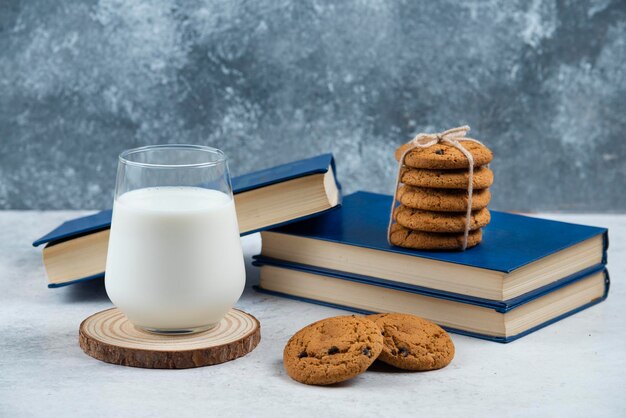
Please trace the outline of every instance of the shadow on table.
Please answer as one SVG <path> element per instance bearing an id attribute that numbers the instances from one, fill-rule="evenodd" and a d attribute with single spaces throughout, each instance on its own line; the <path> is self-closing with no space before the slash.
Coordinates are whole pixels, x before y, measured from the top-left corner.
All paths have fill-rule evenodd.
<path id="1" fill-rule="evenodd" d="M 66 287 L 64 294 L 64 302 L 75 303 L 89 301 L 108 301 L 109 299 L 106 293 L 104 283 L 104 279 L 97 279 L 81 282 Z"/>
<path id="2" fill-rule="evenodd" d="M 415 373 L 414 371 L 404 370 L 400 369 L 377 360 L 367 369 L 367 372 L 384 373 L 390 373 L 394 374 L 403 373 Z"/>
<path id="3" fill-rule="evenodd" d="M 401 373 L 405 373 L 408 371 L 397 369 L 376 360 L 367 370 L 366 373 L 371 371 L 378 372 Z M 331 388 L 338 388 L 336 389 L 353 387 L 359 385 L 359 376 L 345 381 L 328 385 L 318 386 L 318 387 Z M 280 377 L 286 382 L 289 382 L 295 385 L 304 385 L 290 378 L 287 374 L 284 368 L 282 359 L 275 361 L 275 365 L 279 372 Z M 313 387 L 316 387 L 314 384 Z"/>

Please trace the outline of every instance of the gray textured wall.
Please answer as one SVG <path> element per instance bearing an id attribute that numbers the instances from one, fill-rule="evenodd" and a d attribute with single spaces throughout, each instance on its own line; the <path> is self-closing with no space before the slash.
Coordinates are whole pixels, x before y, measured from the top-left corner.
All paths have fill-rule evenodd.
<path id="1" fill-rule="evenodd" d="M 474 135 L 485 142 L 496 152 L 493 208 L 519 210 L 626 211 L 626 1 L 618 1 L 363 1 L 304 1 L 292 0 L 220 1 L 172 1 L 110 0 L 96 1 L 0 0 L 0 208 L 98 208 L 111 206 L 117 153 L 126 148 L 155 143 L 184 142 L 207 144 L 221 148 L 230 155 L 234 174 L 328 151 L 335 153 L 342 182 L 347 192 L 363 189 L 388 193 L 393 183 L 393 149 L 419 131 L 433 131 L 468 122 Z"/>

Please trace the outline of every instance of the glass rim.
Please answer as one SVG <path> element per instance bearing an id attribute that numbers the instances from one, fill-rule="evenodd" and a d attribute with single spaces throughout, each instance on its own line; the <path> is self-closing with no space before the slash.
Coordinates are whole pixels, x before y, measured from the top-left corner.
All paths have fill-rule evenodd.
<path id="1" fill-rule="evenodd" d="M 132 166 L 150 168 L 185 168 L 208 167 L 216 166 L 227 162 L 228 158 L 222 150 L 212 147 L 202 145 L 182 144 L 165 144 L 161 145 L 151 145 L 134 148 L 126 150 L 120 153 L 118 157 L 120 163 Z M 215 155 L 219 158 L 214 160 L 196 163 L 177 164 L 148 163 L 136 161 L 129 159 L 132 155 L 153 150 L 184 150 L 199 151 Z"/>

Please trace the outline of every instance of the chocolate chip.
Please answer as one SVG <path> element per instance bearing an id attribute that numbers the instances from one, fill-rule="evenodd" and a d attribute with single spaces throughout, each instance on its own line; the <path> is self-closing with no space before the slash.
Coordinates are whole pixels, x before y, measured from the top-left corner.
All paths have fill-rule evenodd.
<path id="1" fill-rule="evenodd" d="M 383 329 L 381 332 L 382 337 L 383 336 L 385 336 L 385 332 Z"/>
<path id="2" fill-rule="evenodd" d="M 435 153 L 438 155 L 444 155 L 444 150 L 442 149 L 438 149 L 440 150 L 436 150 Z"/>
<path id="3" fill-rule="evenodd" d="M 308 355 L 306 351 L 301 352 L 298 356 L 298 358 L 303 358 L 308 357 Z"/>
<path id="4" fill-rule="evenodd" d="M 409 353 L 409 350 L 407 348 L 403 347 L 402 346 L 399 350 L 399 354 L 403 357 L 407 357 Z"/>
<path id="5" fill-rule="evenodd" d="M 362 353 L 368 357 L 372 358 L 371 357 L 371 354 L 370 347 L 365 347 L 364 349 L 363 347 Z"/>
<path id="6" fill-rule="evenodd" d="M 339 352 L 339 348 L 335 346 L 333 346 L 328 350 L 328 354 L 331 355 L 335 354 Z"/>
<path id="7" fill-rule="evenodd" d="M 395 356 L 397 354 L 397 350 L 396 349 L 392 349 L 391 352 L 391 354 Z"/>

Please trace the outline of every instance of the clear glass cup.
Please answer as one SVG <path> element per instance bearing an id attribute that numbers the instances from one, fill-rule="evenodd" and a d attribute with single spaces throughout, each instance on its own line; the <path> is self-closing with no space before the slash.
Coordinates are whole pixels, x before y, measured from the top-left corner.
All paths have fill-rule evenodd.
<path id="1" fill-rule="evenodd" d="M 210 147 L 190 145 L 157 145 L 128 150 L 120 154 L 105 276 L 106 291 L 111 300 L 135 326 L 151 332 L 174 334 L 194 333 L 209 329 L 220 321 L 241 296 L 245 282 L 245 268 L 226 155 L 222 151 Z"/>

